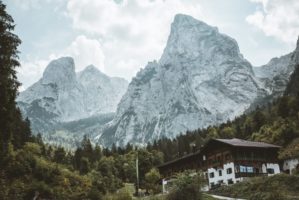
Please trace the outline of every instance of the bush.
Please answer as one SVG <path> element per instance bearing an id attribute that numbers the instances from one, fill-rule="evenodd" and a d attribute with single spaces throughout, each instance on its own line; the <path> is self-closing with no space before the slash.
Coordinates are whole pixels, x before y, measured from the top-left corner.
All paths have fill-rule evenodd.
<path id="1" fill-rule="evenodd" d="M 103 199 L 103 195 L 102 194 L 97 188 L 93 187 L 92 187 L 88 194 L 88 198 L 91 200 L 101 200 Z"/>
<path id="2" fill-rule="evenodd" d="M 118 193 L 113 195 L 108 195 L 103 199 L 106 200 L 131 200 L 133 199 L 129 192 L 127 191 L 122 191 Z"/>
<path id="3" fill-rule="evenodd" d="M 199 175 L 193 176 L 191 176 L 186 174 L 183 174 L 179 175 L 177 180 L 175 181 L 175 185 L 173 189 L 172 189 L 167 197 L 167 200 L 180 200 L 184 199 L 189 200 L 200 200 L 201 198 L 201 194 L 200 190 L 201 186 L 201 179 Z"/>
<path id="4" fill-rule="evenodd" d="M 157 183 L 160 181 L 161 177 L 161 176 L 158 170 L 154 168 L 152 169 L 147 173 L 145 175 L 146 188 L 149 190 L 151 190 L 153 194 L 158 194 L 161 190 L 161 186 Z"/>
<path id="5" fill-rule="evenodd" d="M 39 197 L 41 198 L 45 198 L 47 199 L 52 198 L 54 197 L 54 193 L 52 189 L 46 184 L 43 182 L 34 182 L 30 185 L 29 189 L 26 192 L 25 198 L 23 199 L 33 199 L 37 191 L 39 193 Z"/>
<path id="6" fill-rule="evenodd" d="M 292 176 L 284 174 L 279 174 L 269 177 L 258 177 L 249 179 L 243 182 L 238 183 L 232 186 L 223 186 L 212 191 L 210 191 L 214 194 L 236 198 L 245 198 L 251 200 L 261 199 L 266 200 L 284 200 L 289 198 L 286 196 L 293 197 L 299 196 L 299 176 Z"/>
<path id="7" fill-rule="evenodd" d="M 270 192 L 256 192 L 251 194 L 249 198 L 249 200 L 255 200 L 259 199 L 268 200 L 284 200 L 286 199 L 284 195 L 283 196 L 282 191 L 278 190 L 274 190 Z"/>

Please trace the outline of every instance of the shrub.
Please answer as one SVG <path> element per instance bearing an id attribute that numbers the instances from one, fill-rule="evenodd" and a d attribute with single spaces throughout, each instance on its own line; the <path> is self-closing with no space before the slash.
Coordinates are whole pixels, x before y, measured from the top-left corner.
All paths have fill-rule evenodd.
<path id="1" fill-rule="evenodd" d="M 201 194 L 200 190 L 201 184 L 201 179 L 199 175 L 193 176 L 191 176 L 187 174 L 181 174 L 175 182 L 175 187 L 174 185 L 173 191 L 172 189 L 167 197 L 167 200 L 180 200 L 184 199 L 193 200 L 200 200 L 201 198 Z"/>
<path id="2" fill-rule="evenodd" d="M 106 200 L 131 200 L 133 199 L 129 192 L 127 191 L 120 191 L 120 192 L 113 195 L 108 195 L 103 199 Z"/>

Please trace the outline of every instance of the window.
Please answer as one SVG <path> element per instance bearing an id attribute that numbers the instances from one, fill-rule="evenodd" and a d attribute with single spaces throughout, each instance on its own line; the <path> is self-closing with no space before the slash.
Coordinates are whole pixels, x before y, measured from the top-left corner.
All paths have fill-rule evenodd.
<path id="1" fill-rule="evenodd" d="M 228 184 L 233 184 L 234 183 L 232 179 L 228 179 L 227 182 L 228 180 Z"/>
<path id="2" fill-rule="evenodd" d="M 248 173 L 253 173 L 253 167 L 248 167 L 246 168 L 247 172 Z"/>
<path id="3" fill-rule="evenodd" d="M 227 174 L 232 174 L 232 168 L 228 168 L 227 170 Z"/>
<path id="4" fill-rule="evenodd" d="M 244 166 L 240 166 L 240 172 L 245 173 L 246 171 L 246 167 Z"/>
<path id="5" fill-rule="evenodd" d="M 267 168 L 267 173 L 270 174 L 274 174 L 274 169 L 272 168 Z"/>
<path id="6" fill-rule="evenodd" d="M 222 170 L 217 171 L 219 172 L 219 176 L 222 176 Z"/>
<path id="7" fill-rule="evenodd" d="M 209 174 L 209 176 L 210 178 L 214 178 L 214 173 L 213 172 Z"/>

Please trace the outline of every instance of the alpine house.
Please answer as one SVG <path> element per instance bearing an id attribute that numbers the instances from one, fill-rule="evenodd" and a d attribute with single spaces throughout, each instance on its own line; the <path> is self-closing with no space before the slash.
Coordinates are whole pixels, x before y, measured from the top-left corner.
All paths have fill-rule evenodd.
<path id="1" fill-rule="evenodd" d="M 189 169 L 201 170 L 205 172 L 209 185 L 209 189 L 223 184 L 233 184 L 241 181 L 248 177 L 261 176 L 268 176 L 280 173 L 280 168 L 278 158 L 278 151 L 280 146 L 259 142 L 248 141 L 235 138 L 233 139 L 212 139 L 203 146 L 199 151 L 179 159 L 162 164 L 158 168 L 164 178 L 169 177 L 175 173 Z M 167 180 L 162 182 L 166 184 Z"/>

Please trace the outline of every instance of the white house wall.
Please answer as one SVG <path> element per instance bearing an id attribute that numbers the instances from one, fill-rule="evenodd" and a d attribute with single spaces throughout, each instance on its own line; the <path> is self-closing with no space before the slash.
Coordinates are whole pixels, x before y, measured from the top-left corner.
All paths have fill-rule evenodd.
<path id="1" fill-rule="evenodd" d="M 208 171 L 208 176 L 209 184 L 210 188 L 212 183 L 213 184 L 214 183 L 215 185 L 223 181 L 224 184 L 228 184 L 228 180 L 232 179 L 231 180 L 235 183 L 238 181 L 241 181 L 241 178 L 235 178 L 235 167 L 233 162 L 231 162 L 226 164 L 225 165 L 224 163 L 223 168 L 214 169 L 216 168 L 209 168 Z M 232 169 L 232 173 L 231 174 L 227 174 L 227 169 L 228 169 L 230 168 Z M 210 178 L 210 173 L 214 173 L 214 178 Z M 222 176 L 219 176 L 219 171 L 221 170 L 222 172 Z"/>
<path id="2" fill-rule="evenodd" d="M 274 173 L 272 174 L 268 174 L 268 176 L 269 176 L 280 173 L 280 169 L 279 164 L 275 163 L 265 163 L 267 164 L 263 164 L 262 167 L 262 171 L 263 173 L 267 173 L 267 169 L 273 169 L 274 171 Z"/>
<path id="3" fill-rule="evenodd" d="M 299 163 L 299 160 L 297 159 L 287 159 L 289 160 L 285 160 L 283 166 L 283 170 L 285 171 L 289 170 L 289 173 L 292 174 L 292 171 L 296 168 Z"/>

